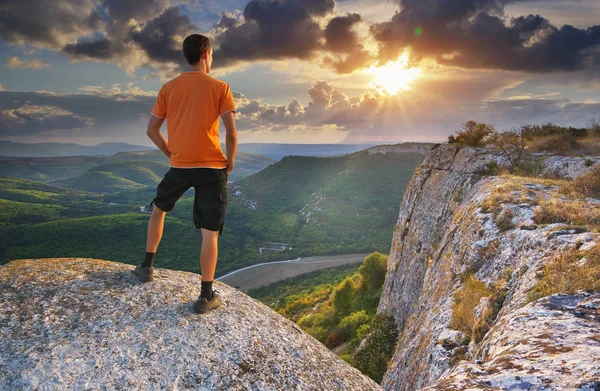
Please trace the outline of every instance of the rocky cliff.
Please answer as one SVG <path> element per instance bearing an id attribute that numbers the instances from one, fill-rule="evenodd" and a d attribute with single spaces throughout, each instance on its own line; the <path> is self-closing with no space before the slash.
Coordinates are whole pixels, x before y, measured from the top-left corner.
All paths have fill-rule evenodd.
<path id="1" fill-rule="evenodd" d="M 401 143 L 403 144 L 387 145 L 383 145 L 379 146 L 371 147 L 367 150 L 369 155 L 377 154 L 398 153 L 418 153 L 424 155 L 426 155 L 433 145 L 428 143 Z"/>
<path id="2" fill-rule="evenodd" d="M 415 173 L 404 196 L 393 239 L 385 285 L 378 310 L 393 315 L 402 332 L 396 351 L 382 384 L 388 390 L 416 390 L 426 388 L 433 390 L 527 390 L 600 389 L 600 295 L 581 292 L 537 299 L 534 294 L 547 265 L 563 257 L 573 264 L 584 265 L 593 255 L 598 263 L 600 211 L 600 201 L 590 197 L 575 200 L 559 192 L 561 184 L 556 178 L 576 178 L 591 171 L 599 158 L 534 156 L 540 177 L 493 176 L 490 169 L 509 165 L 505 158 L 489 150 L 442 145 L 432 150 Z M 568 218 L 577 214 L 584 222 L 574 226 Z M 596 222 L 596 229 L 585 225 L 588 221 Z"/>
<path id="3" fill-rule="evenodd" d="M 158 269 L 153 282 L 142 285 L 132 274 L 133 266 L 101 260 L 68 258 L 64 259 L 42 259 L 13 261 L 0 268 L 0 390 L 154 389 L 159 390 L 197 389 L 206 390 L 377 390 L 379 386 L 340 359 L 294 324 L 243 293 L 217 282 L 216 287 L 223 297 L 223 306 L 202 316 L 191 312 L 189 306 L 198 295 L 200 278 L 197 274 Z"/>

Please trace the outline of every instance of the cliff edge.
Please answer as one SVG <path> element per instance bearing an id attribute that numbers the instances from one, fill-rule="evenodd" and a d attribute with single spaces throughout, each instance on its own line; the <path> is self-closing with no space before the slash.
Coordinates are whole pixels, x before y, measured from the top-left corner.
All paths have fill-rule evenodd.
<path id="1" fill-rule="evenodd" d="M 412 391 L 427 388 L 433 390 L 561 390 L 565 389 L 600 390 L 600 294 L 580 291 L 565 295 L 537 296 L 541 279 L 551 271 L 570 273 L 587 265 L 596 274 L 582 273 L 581 279 L 592 279 L 590 284 L 597 284 L 600 255 L 600 200 L 592 197 L 572 197 L 563 191 L 569 180 L 590 174 L 600 162 L 599 157 L 564 157 L 536 155 L 532 164 L 537 166 L 539 177 L 496 176 L 490 172 L 509 165 L 502 155 L 487 149 L 459 148 L 449 145 L 441 145 L 430 152 L 415 173 L 404 196 L 393 238 L 386 279 L 378 311 L 391 313 L 401 331 L 400 340 L 382 384 L 383 389 Z"/>
<path id="2" fill-rule="evenodd" d="M 153 282 L 141 285 L 133 274 L 131 265 L 93 259 L 65 258 L 52 259 L 19 260 L 0 267 L 0 390 L 43 389 L 134 389 L 273 390 L 289 389 L 304 390 L 340 389 L 349 390 L 378 390 L 379 386 L 343 361 L 292 323 L 259 302 L 224 284 L 216 282 L 215 288 L 222 294 L 223 306 L 205 315 L 194 314 L 188 309 L 199 293 L 200 276 L 192 273 L 158 269 Z"/>

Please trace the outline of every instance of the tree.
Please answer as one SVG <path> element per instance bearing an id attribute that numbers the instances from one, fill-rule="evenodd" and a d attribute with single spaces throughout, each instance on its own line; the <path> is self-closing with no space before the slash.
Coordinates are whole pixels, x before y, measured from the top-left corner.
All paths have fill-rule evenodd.
<path id="1" fill-rule="evenodd" d="M 362 276 L 362 281 L 361 288 L 368 292 L 373 292 L 381 288 L 385 281 L 387 269 L 388 256 L 378 252 L 374 252 L 366 257 L 359 269 L 359 272 Z"/>
<path id="2" fill-rule="evenodd" d="M 513 169 L 519 168 L 521 166 L 525 148 L 527 143 L 526 142 L 527 134 L 531 132 L 531 126 L 522 126 L 519 130 L 515 130 L 507 132 L 501 133 L 494 132 L 490 139 L 502 152 L 502 153 L 509 161 Z"/>
<path id="3" fill-rule="evenodd" d="M 351 278 L 346 278 L 337 288 L 333 293 L 332 302 L 336 318 L 341 318 L 347 315 L 351 312 L 352 306 L 352 302 L 356 290 L 353 283 Z"/>
<path id="4" fill-rule="evenodd" d="M 493 124 L 479 123 L 470 119 L 462 125 L 462 130 L 456 132 L 456 136 L 452 135 L 448 137 L 448 144 L 456 144 L 460 146 L 483 147 L 489 143 L 491 138 L 496 132 Z"/>
<path id="5" fill-rule="evenodd" d="M 368 376 L 380 384 L 387 369 L 388 364 L 394 353 L 399 334 L 399 331 L 392 316 L 385 313 L 379 313 L 374 316 L 369 327 L 369 333 L 362 347 L 355 355 L 355 367 Z"/>

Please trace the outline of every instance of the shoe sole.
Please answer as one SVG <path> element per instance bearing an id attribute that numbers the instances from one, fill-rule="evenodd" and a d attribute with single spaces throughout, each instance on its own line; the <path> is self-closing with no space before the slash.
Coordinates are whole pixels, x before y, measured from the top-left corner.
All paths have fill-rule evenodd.
<path id="1" fill-rule="evenodd" d="M 149 282 L 154 280 L 153 275 L 148 276 L 147 278 L 143 278 L 139 273 L 138 275 L 138 271 L 136 268 L 134 271 L 134 274 L 138 277 L 139 281 L 140 281 L 144 283 Z"/>
<path id="2" fill-rule="evenodd" d="M 216 309 L 220 307 L 222 303 L 220 299 L 219 298 L 219 303 L 216 305 L 209 308 L 199 308 L 197 311 L 195 307 L 195 303 L 192 304 L 191 308 L 192 312 L 196 313 L 197 314 L 204 314 L 208 312 Z"/>

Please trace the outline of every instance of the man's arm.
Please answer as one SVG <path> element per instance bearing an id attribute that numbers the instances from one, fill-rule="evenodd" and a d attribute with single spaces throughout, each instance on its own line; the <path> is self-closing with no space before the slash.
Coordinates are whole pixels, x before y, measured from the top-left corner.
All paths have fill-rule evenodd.
<path id="1" fill-rule="evenodd" d="M 170 153 L 167 146 L 167 142 L 164 137 L 160 131 L 160 129 L 165 119 L 166 118 L 161 118 L 151 115 L 148 125 L 147 132 L 148 137 L 152 140 L 157 147 L 168 157 L 170 157 Z"/>
<path id="2" fill-rule="evenodd" d="M 237 132 L 235 124 L 234 116 L 234 112 L 228 112 L 221 116 L 223 123 L 226 129 L 226 145 L 228 164 L 227 171 L 229 175 L 234 168 L 238 142 L 237 137 Z"/>

